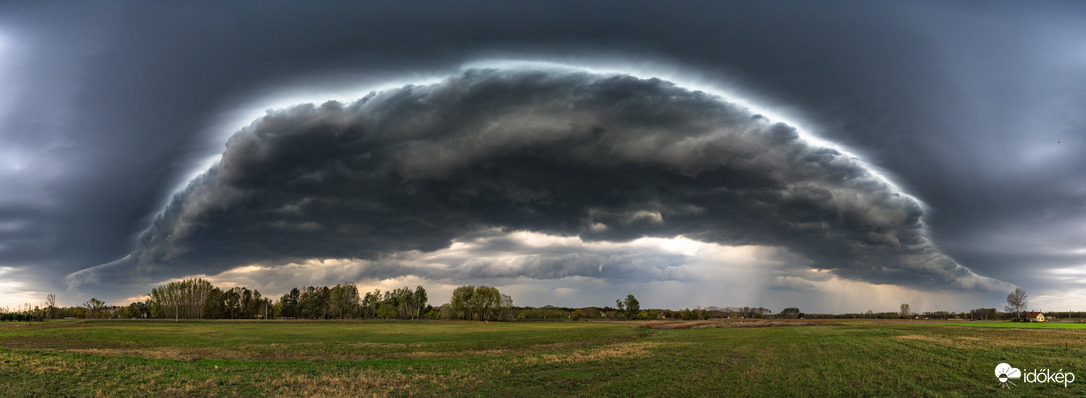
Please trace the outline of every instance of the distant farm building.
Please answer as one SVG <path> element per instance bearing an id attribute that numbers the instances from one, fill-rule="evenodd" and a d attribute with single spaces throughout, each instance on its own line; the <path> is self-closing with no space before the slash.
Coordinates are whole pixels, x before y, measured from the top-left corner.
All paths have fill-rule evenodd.
<path id="1" fill-rule="evenodd" d="M 1026 316 L 1026 320 L 1030 322 L 1045 322 L 1046 320 L 1044 314 L 1041 312 L 1029 312 Z"/>

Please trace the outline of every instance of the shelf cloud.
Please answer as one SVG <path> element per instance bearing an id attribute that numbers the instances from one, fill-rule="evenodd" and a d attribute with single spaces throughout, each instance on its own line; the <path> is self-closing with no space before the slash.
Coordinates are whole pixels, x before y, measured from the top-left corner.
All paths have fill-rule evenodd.
<path id="1" fill-rule="evenodd" d="M 247 265 L 269 267 L 315 259 L 355 259 L 380 266 L 363 267 L 370 277 L 426 275 L 546 279 L 575 276 L 651 281 L 690 277 L 686 272 L 661 272 L 668 267 L 680 265 L 685 257 L 666 254 L 629 255 L 611 246 L 651 238 L 683 238 L 723 246 L 769 246 L 787 249 L 792 268 L 825 270 L 848 280 L 936 289 L 957 288 L 1003 291 L 1012 285 L 976 274 L 939 251 L 926 235 L 923 206 L 848 153 L 810 143 L 793 127 L 716 96 L 658 79 L 551 69 L 480 69 L 470 69 L 440 82 L 376 92 L 351 103 L 304 104 L 270 112 L 230 137 L 220 161 L 175 194 L 125 258 L 68 275 L 73 288 L 88 283 L 144 284 L 192 274 L 215 274 Z M 448 249 L 456 242 L 469 242 L 483 235 L 488 259 L 505 252 L 508 262 L 478 261 L 468 256 L 446 256 L 441 273 L 416 266 L 418 256 Z M 524 231 L 544 240 L 527 248 L 524 239 L 501 239 Z"/>

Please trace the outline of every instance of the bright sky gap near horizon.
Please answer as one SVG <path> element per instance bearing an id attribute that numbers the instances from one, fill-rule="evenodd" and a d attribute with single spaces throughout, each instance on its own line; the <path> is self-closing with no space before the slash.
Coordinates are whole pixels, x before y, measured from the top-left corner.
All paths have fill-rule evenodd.
<path id="1" fill-rule="evenodd" d="M 1086 5 L 1070 2 L 977 4 L 921 2 L 905 4 L 766 2 L 669 7 L 647 2 L 581 3 L 303 5 L 283 2 L 218 5 L 153 5 L 122 1 L 87 4 L 6 4 L 0 7 L 0 305 L 38 304 L 51 292 L 62 305 L 76 305 L 93 296 L 117 305 L 139 297 L 161 282 L 199 275 L 222 286 L 243 285 L 276 297 L 293 287 L 357 282 L 361 289 L 423 284 L 439 303 L 459 284 L 496 285 L 521 305 L 602 306 L 633 292 L 646 308 L 746 305 L 834 313 L 894 310 L 903 301 L 920 311 L 998 307 L 1014 285 L 1027 289 L 1037 310 L 1080 309 L 1086 302 L 1086 80 Z"/>

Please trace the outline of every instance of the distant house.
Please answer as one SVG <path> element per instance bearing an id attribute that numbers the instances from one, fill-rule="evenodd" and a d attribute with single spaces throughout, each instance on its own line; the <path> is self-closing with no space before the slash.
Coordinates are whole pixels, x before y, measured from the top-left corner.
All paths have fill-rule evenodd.
<path id="1" fill-rule="evenodd" d="M 1026 314 L 1026 320 L 1030 322 L 1046 322 L 1045 317 L 1043 313 L 1041 312 L 1030 312 Z"/>

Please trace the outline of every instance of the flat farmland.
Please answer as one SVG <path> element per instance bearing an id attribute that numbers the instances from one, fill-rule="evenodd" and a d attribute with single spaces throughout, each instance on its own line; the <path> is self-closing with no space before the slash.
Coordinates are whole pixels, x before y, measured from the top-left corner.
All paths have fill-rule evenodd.
<path id="1" fill-rule="evenodd" d="M 396 321 L 53 321 L 41 323 L 0 323 L 0 378 L 4 396 L 635 396 L 1036 396 L 1086 396 L 1086 324 L 936 323 L 836 321 L 722 321 L 690 322 L 523 322 L 507 323 Z M 993 372 L 998 363 L 1008 363 L 1026 373 L 1036 369 L 1075 373 L 1073 383 L 1030 383 L 1018 378 L 1004 388 Z"/>

